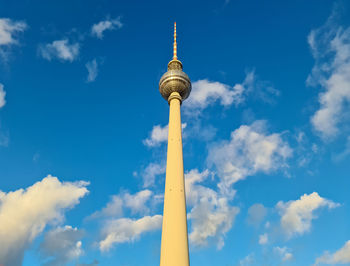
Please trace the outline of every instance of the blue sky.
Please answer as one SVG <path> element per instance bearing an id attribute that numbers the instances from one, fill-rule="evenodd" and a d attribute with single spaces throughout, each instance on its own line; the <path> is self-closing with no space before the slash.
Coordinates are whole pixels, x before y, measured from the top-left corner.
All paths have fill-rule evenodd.
<path id="1" fill-rule="evenodd" d="M 235 1 L 94 1 L 0 1 L 0 265 L 117 265 L 124 266 L 155 265 L 159 264 L 162 211 L 165 172 L 168 105 L 158 92 L 158 82 L 172 56 L 172 41 L 173 22 L 177 21 L 178 43 L 178 56 L 192 82 L 192 93 L 182 106 L 183 139 L 191 265 L 350 265 L 350 199 L 349 195 L 350 149 L 350 4 L 346 1 Z"/>

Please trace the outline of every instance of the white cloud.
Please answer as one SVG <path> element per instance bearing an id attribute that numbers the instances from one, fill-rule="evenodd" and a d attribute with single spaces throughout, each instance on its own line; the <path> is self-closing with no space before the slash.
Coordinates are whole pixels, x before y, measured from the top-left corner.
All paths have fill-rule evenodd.
<path id="1" fill-rule="evenodd" d="M 138 239 L 141 234 L 152 231 L 158 230 L 161 228 L 162 220 L 162 215 L 155 215 L 153 216 L 146 216 L 142 218 L 138 219 L 122 218 L 108 221 L 103 228 L 102 234 L 104 239 L 99 242 L 99 247 L 102 252 L 110 250 L 114 245 L 127 242 L 132 242 Z"/>
<path id="2" fill-rule="evenodd" d="M 262 204 L 258 203 L 253 205 L 248 209 L 248 213 L 247 222 L 255 226 L 259 226 L 263 221 L 265 218 L 267 214 L 267 209 Z"/>
<path id="3" fill-rule="evenodd" d="M 186 173 L 185 174 L 185 178 L 186 198 L 186 202 L 188 206 L 193 206 L 198 203 L 203 196 L 213 199 L 216 198 L 217 194 L 215 191 L 199 184 L 200 183 L 207 179 L 212 173 L 208 170 L 207 169 L 202 172 L 199 172 L 198 169 L 192 169 L 192 170 Z"/>
<path id="4" fill-rule="evenodd" d="M 244 266 L 255 265 L 255 261 L 254 254 L 252 253 L 248 255 L 243 259 L 239 261 L 239 266 Z"/>
<path id="5" fill-rule="evenodd" d="M 59 222 L 63 220 L 63 215 L 64 211 L 73 207 L 79 203 L 79 199 L 86 195 L 89 191 L 85 188 L 89 183 L 81 181 L 73 183 L 69 182 L 61 182 L 55 177 L 49 176 L 25 189 L 21 189 L 11 192 L 6 193 L 0 191 L 0 264 L 17 266 L 15 265 L 21 265 L 23 257 L 25 251 L 36 237 L 42 232 L 48 223 Z"/>
<path id="6" fill-rule="evenodd" d="M 18 32 L 22 32 L 27 28 L 27 24 L 25 22 L 21 21 L 14 21 L 8 18 L 0 18 L 0 46 L 5 45 L 7 45 L 18 44 L 18 40 L 14 37 Z"/>
<path id="7" fill-rule="evenodd" d="M 278 254 L 281 258 L 281 261 L 284 262 L 289 261 L 293 259 L 293 255 L 287 247 L 280 247 L 276 246 L 278 247 L 274 247 L 274 252 Z"/>
<path id="8" fill-rule="evenodd" d="M 6 95 L 6 91 L 5 93 L 3 84 L 0 83 L 0 108 L 4 107 L 6 103 L 5 97 Z"/>
<path id="9" fill-rule="evenodd" d="M 98 74 L 98 64 L 96 60 L 97 59 L 93 59 L 93 60 L 86 63 L 85 66 L 86 67 L 88 71 L 87 82 L 91 82 L 95 81 L 96 78 Z"/>
<path id="10" fill-rule="evenodd" d="M 142 174 L 143 182 L 144 182 L 143 186 L 145 187 L 149 187 L 154 185 L 156 176 L 164 174 L 166 171 L 166 167 L 164 163 L 159 163 L 161 164 L 155 163 L 151 163 L 143 170 Z"/>
<path id="11" fill-rule="evenodd" d="M 228 141 L 224 141 L 213 146 L 209 149 L 208 160 L 209 165 L 215 165 L 218 171 L 219 177 L 222 179 L 218 185 L 223 192 L 228 193 L 233 193 L 231 185 L 242 179 L 260 172 L 268 173 L 274 170 L 287 167 L 286 159 L 292 155 L 292 150 L 287 143 L 282 139 L 282 135 L 277 133 L 268 134 L 266 130 L 266 125 L 265 121 L 257 121 L 250 125 L 243 125 L 231 133 L 231 139 Z"/>
<path id="12" fill-rule="evenodd" d="M 18 33 L 22 32 L 27 28 L 27 24 L 25 22 L 21 21 L 15 21 L 8 18 L 0 18 L 0 56 L 2 56 L 2 58 L 6 60 L 7 58 L 10 46 L 19 44 L 19 42 L 17 38 Z"/>
<path id="13" fill-rule="evenodd" d="M 134 214 L 137 213 L 145 213 L 149 212 L 149 208 L 145 204 L 150 200 L 153 195 L 152 191 L 146 189 L 138 192 L 132 195 L 133 194 L 126 193 L 123 197 L 125 206 L 129 208 Z"/>
<path id="14" fill-rule="evenodd" d="M 224 238 L 226 234 L 231 228 L 234 222 L 235 217 L 239 212 L 239 208 L 229 205 L 229 199 L 221 195 L 215 191 L 207 187 L 200 185 L 199 183 L 204 181 L 211 173 L 207 170 L 200 173 L 196 168 L 185 174 L 186 198 L 188 206 L 192 208 L 188 215 L 191 222 L 191 230 L 189 237 L 191 243 L 197 246 L 204 246 L 208 245 L 208 240 L 213 240 L 217 243 L 217 248 L 220 249 L 224 246 Z"/>
<path id="15" fill-rule="evenodd" d="M 91 29 L 91 34 L 96 37 L 102 40 L 104 31 L 109 30 L 114 30 L 122 28 L 123 25 L 119 16 L 118 18 L 114 19 L 109 19 L 105 20 L 93 25 Z"/>
<path id="16" fill-rule="evenodd" d="M 204 246 L 208 245 L 208 239 L 213 238 L 217 243 L 217 248 L 220 249 L 224 246 L 224 238 L 226 234 L 231 228 L 234 222 L 235 217 L 239 213 L 239 209 L 233 206 L 229 206 L 227 198 L 222 197 L 218 198 L 214 203 L 207 198 L 203 197 L 199 203 L 192 208 L 188 216 L 191 221 L 192 230 L 189 235 L 190 241 L 195 245 L 200 246 Z"/>
<path id="17" fill-rule="evenodd" d="M 259 80 L 256 75 L 254 70 L 253 70 L 246 73 L 245 80 L 241 83 L 236 83 L 233 87 L 219 82 L 210 81 L 206 79 L 193 82 L 192 87 L 191 96 L 183 104 L 185 113 L 189 115 L 198 115 L 199 111 L 204 109 L 219 100 L 221 105 L 227 107 L 233 104 L 237 106 L 243 103 L 248 95 L 254 91 L 254 97 L 259 98 L 268 103 L 272 103 L 272 96 L 279 96 L 279 91 L 274 88 L 269 82 Z"/>
<path id="18" fill-rule="evenodd" d="M 38 49 L 39 54 L 45 59 L 49 60 L 50 61 L 55 58 L 59 59 L 63 61 L 68 61 L 72 62 L 78 57 L 79 53 L 80 46 L 79 43 L 70 43 L 68 39 L 64 39 L 60 40 L 56 40 L 51 43 L 46 44 L 44 45 L 40 45 Z"/>
<path id="19" fill-rule="evenodd" d="M 266 233 L 259 236 L 259 243 L 260 245 L 264 245 L 268 243 L 268 236 Z"/>
<path id="20" fill-rule="evenodd" d="M 165 142 L 167 141 L 168 135 L 168 125 L 167 125 L 163 127 L 160 125 L 155 125 L 152 130 L 150 136 L 151 137 L 144 140 L 143 141 L 144 145 L 149 146 L 147 147 L 152 147 L 160 145 L 160 143 Z"/>
<path id="21" fill-rule="evenodd" d="M 192 108 L 205 109 L 209 105 L 213 103 L 219 99 L 221 105 L 226 106 L 230 106 L 232 103 L 237 105 L 243 101 L 242 95 L 245 88 L 240 84 L 236 85 L 232 88 L 228 85 L 218 82 L 213 82 L 205 79 L 203 80 L 199 80 L 193 83 L 192 86 L 191 96 L 188 100 L 184 102 L 184 108 Z"/>
<path id="22" fill-rule="evenodd" d="M 120 217 L 124 214 L 124 209 L 128 209 L 134 214 L 144 214 L 149 212 L 149 209 L 146 204 L 152 199 L 153 195 L 153 191 L 147 190 L 142 190 L 134 194 L 129 194 L 131 193 L 126 192 L 116 195 L 112 195 L 110 200 L 102 210 L 97 211 L 88 217 L 88 219 L 93 219 L 102 217 L 103 218 L 115 218 Z"/>
<path id="23" fill-rule="evenodd" d="M 40 254 L 43 259 L 44 265 L 58 265 L 56 266 L 65 265 L 70 261 L 79 258 L 83 253 L 82 244 L 81 240 L 83 236 L 83 231 L 77 229 L 70 226 L 66 226 L 64 227 L 59 227 L 47 232 L 42 243 L 40 245 L 39 250 Z"/>
<path id="24" fill-rule="evenodd" d="M 323 90 L 319 95 L 319 99 L 320 107 L 312 117 L 311 122 L 316 131 L 325 139 L 334 138 L 339 132 L 340 126 L 344 120 L 348 120 L 349 114 L 348 107 L 350 103 L 350 27 L 344 28 L 336 25 L 334 21 L 334 13 L 323 26 L 310 32 L 308 40 L 315 62 L 312 72 L 309 76 L 307 82 L 310 85 L 314 86 L 320 84 Z"/>
<path id="25" fill-rule="evenodd" d="M 311 226 L 311 221 L 318 217 L 313 213 L 318 209 L 324 207 L 331 209 L 339 206 L 340 205 L 324 198 L 320 197 L 317 192 L 314 192 L 309 195 L 305 194 L 300 197 L 300 199 L 294 201 L 290 201 L 285 203 L 281 201 L 277 203 L 276 207 L 281 215 L 281 219 L 280 221 L 282 229 L 283 229 L 289 238 L 295 235 L 301 235 L 310 230 Z"/>
<path id="26" fill-rule="evenodd" d="M 150 206 L 152 206 L 159 203 L 158 195 L 154 195 L 152 191 L 146 189 L 133 194 L 127 192 L 123 192 L 117 195 L 113 195 L 111 199 L 103 209 L 94 213 L 89 218 L 102 218 L 101 239 L 99 242 L 99 249 L 104 252 L 110 250 L 114 245 L 128 242 L 132 242 L 138 239 L 143 233 L 156 230 L 161 227 L 162 217 L 161 215 L 147 216 L 140 218 L 131 218 L 121 217 L 124 213 L 132 215 L 139 214 L 144 215 L 150 213 Z"/>
<path id="27" fill-rule="evenodd" d="M 347 139 L 344 150 L 338 154 L 334 155 L 333 158 L 336 161 L 340 161 L 344 159 L 350 155 L 350 136 L 348 136 Z"/>
<path id="28" fill-rule="evenodd" d="M 327 251 L 325 254 L 320 257 L 316 259 L 315 265 L 317 265 L 321 263 L 326 264 L 333 264 L 331 265 L 338 264 L 346 264 L 350 263 L 350 240 L 346 242 L 342 248 L 335 252 L 336 253 L 331 254 Z"/>
<path id="29" fill-rule="evenodd" d="M 123 213 L 123 199 L 118 195 L 113 195 L 110 200 L 107 204 L 101 211 L 97 211 L 92 214 L 92 215 L 88 217 L 88 219 L 92 219 L 102 217 L 120 217 Z"/>
<path id="30" fill-rule="evenodd" d="M 166 142 L 168 139 L 168 125 L 167 125 L 163 127 L 160 125 L 155 125 L 152 130 L 150 134 L 150 137 L 144 140 L 143 139 L 143 144 L 149 147 L 153 147 L 158 146 L 162 143 Z M 182 129 L 184 129 L 188 126 L 187 125 L 186 123 L 182 123 Z"/>

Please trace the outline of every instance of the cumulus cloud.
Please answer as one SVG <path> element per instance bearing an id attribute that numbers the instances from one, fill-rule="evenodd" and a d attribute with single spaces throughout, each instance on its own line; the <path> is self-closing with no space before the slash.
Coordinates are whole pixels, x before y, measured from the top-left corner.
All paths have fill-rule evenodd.
<path id="1" fill-rule="evenodd" d="M 339 133 L 340 127 L 344 120 L 348 120 L 349 116 L 349 112 L 348 107 L 350 103 L 350 27 L 344 28 L 335 24 L 335 13 L 334 13 L 322 27 L 311 31 L 308 37 L 308 42 L 315 60 L 315 64 L 307 80 L 307 84 L 312 86 L 321 85 L 322 91 L 319 95 L 319 101 L 320 107 L 311 118 L 311 122 L 315 130 L 325 139 L 329 139 L 333 138 Z"/>
<path id="2" fill-rule="evenodd" d="M 104 226 L 102 232 L 103 239 L 99 243 L 99 249 L 103 252 L 110 250 L 114 245 L 123 243 L 128 242 L 132 242 L 138 239 L 141 234 L 152 231 L 159 230 L 162 224 L 162 215 L 155 215 L 153 216 L 146 216 L 139 219 L 122 218 L 113 220 L 109 220 Z"/>
<path id="3" fill-rule="evenodd" d="M 224 238 L 226 234 L 232 227 L 236 216 L 239 212 L 239 208 L 230 205 L 227 197 L 221 195 L 212 189 L 199 184 L 209 177 L 211 173 L 207 170 L 200 173 L 196 168 L 185 174 L 186 196 L 188 206 L 193 208 L 189 212 L 188 217 L 191 222 L 191 230 L 189 237 L 191 243 L 197 246 L 208 246 L 208 240 L 215 241 L 219 250 L 224 246 Z"/>
<path id="4" fill-rule="evenodd" d="M 204 197 L 199 203 L 192 208 L 188 216 L 191 221 L 192 230 L 189 235 L 189 238 L 192 243 L 198 246 L 204 246 L 208 245 L 208 239 L 213 238 L 217 243 L 217 248 L 220 249 L 224 246 L 224 237 L 231 228 L 233 224 L 235 218 L 239 211 L 238 207 L 230 206 L 228 202 L 227 198 L 222 197 L 218 198 L 215 203 L 209 200 L 210 199 Z"/>
<path id="5" fill-rule="evenodd" d="M 286 247 L 280 247 L 276 246 L 278 247 L 274 247 L 274 252 L 278 255 L 280 256 L 282 262 L 284 262 L 289 261 L 293 259 L 293 255 L 290 250 Z"/>
<path id="6" fill-rule="evenodd" d="M 250 125 L 243 125 L 231 133 L 231 137 L 229 141 L 224 141 L 214 145 L 209 149 L 208 160 L 209 165 L 215 165 L 218 171 L 219 177 L 222 179 L 218 185 L 223 192 L 232 193 L 231 185 L 242 179 L 260 172 L 268 173 L 278 169 L 287 167 L 286 159 L 292 155 L 292 151 L 287 142 L 282 139 L 282 134 L 276 133 L 268 134 L 265 121 L 257 121 Z"/>
<path id="7" fill-rule="evenodd" d="M 315 214 L 316 210 L 323 207 L 327 207 L 331 209 L 339 206 L 339 204 L 327 199 L 320 197 L 317 192 L 314 192 L 309 195 L 305 194 L 300 197 L 300 199 L 293 201 L 289 201 L 285 203 L 281 201 L 277 203 L 276 207 L 281 215 L 281 219 L 280 221 L 282 229 L 283 229 L 289 238 L 295 235 L 301 235 L 310 230 L 312 220 L 318 218 Z"/>
<path id="8" fill-rule="evenodd" d="M 339 264 L 346 264 L 350 263 L 350 240 L 348 241 L 347 241 L 343 247 L 334 253 L 330 253 L 327 251 L 320 257 L 316 259 L 315 265 L 324 264 L 332 264 L 330 265 Z"/>
<path id="9" fill-rule="evenodd" d="M 107 30 L 114 30 L 122 28 L 123 25 L 121 21 L 121 17 L 119 17 L 115 19 L 109 19 L 105 20 L 93 25 L 91 29 L 91 32 L 92 36 L 102 39 L 103 37 L 104 32 Z"/>
<path id="10" fill-rule="evenodd" d="M 79 258 L 83 253 L 82 244 L 81 240 L 83 236 L 83 231 L 77 229 L 70 226 L 63 227 L 59 227 L 47 232 L 42 243 L 40 244 L 39 251 L 45 265 L 57 266 L 64 265 L 70 261 Z"/>
<path id="11" fill-rule="evenodd" d="M 17 37 L 19 33 L 24 31 L 27 27 L 26 23 L 22 21 L 15 21 L 8 18 L 0 18 L 0 54 L 5 60 L 7 57 L 7 53 L 10 46 L 19 44 Z"/>
<path id="12" fill-rule="evenodd" d="M 266 102 L 273 103 L 272 96 L 279 96 L 279 91 L 274 88 L 269 82 L 260 80 L 257 77 L 254 70 L 253 70 L 246 73 L 246 77 L 242 83 L 238 83 L 231 87 L 231 86 L 216 81 L 210 81 L 206 79 L 193 82 L 192 86 L 191 97 L 184 102 L 184 109 L 185 113 L 195 115 L 199 113 L 199 111 L 204 109 L 216 102 L 219 101 L 220 105 L 227 107 L 233 104 L 237 106 L 243 103 L 246 99 L 247 95 L 254 91 L 254 96 L 261 99 Z"/>
<path id="13" fill-rule="evenodd" d="M 51 43 L 50 43 L 43 45 L 39 45 L 38 52 L 43 58 L 48 60 L 51 61 L 51 60 L 56 58 L 63 61 L 68 61 L 72 62 L 78 57 L 79 53 L 80 47 L 79 43 L 70 43 L 68 39 L 63 39 L 61 40 L 56 40 Z"/>
<path id="14" fill-rule="evenodd" d="M 98 74 L 98 64 L 96 60 L 97 59 L 93 59 L 93 60 L 86 63 L 85 66 L 86 67 L 88 71 L 87 82 L 91 82 L 95 81 L 96 78 Z"/>
<path id="15" fill-rule="evenodd" d="M 267 209 L 262 204 L 258 203 L 253 205 L 248 209 L 248 214 L 247 221 L 248 223 L 255 226 L 259 226 L 263 221 L 265 218 L 267 214 Z"/>
<path id="16" fill-rule="evenodd" d="M 192 87 L 191 96 L 188 100 L 184 102 L 184 108 L 192 108 L 205 109 L 209 105 L 219 100 L 221 105 L 226 106 L 230 106 L 232 103 L 237 105 L 243 101 L 243 96 L 244 88 L 240 83 L 232 87 L 232 88 L 228 85 L 219 82 L 215 82 L 204 79 L 193 82 Z"/>
<path id="17" fill-rule="evenodd" d="M 5 92 L 3 84 L 0 83 L 0 108 L 4 107 L 6 103 L 5 96 L 6 96 L 6 92 Z"/>
<path id="18" fill-rule="evenodd" d="M 80 198 L 84 197 L 88 192 L 86 187 L 88 183 L 83 181 L 75 182 L 61 182 L 55 177 L 49 175 L 42 180 L 27 188 L 6 193 L 0 191 L 0 264 L 17 266 L 15 265 L 21 265 L 25 250 L 29 247 L 32 242 L 44 229 L 48 223 L 59 222 L 63 220 L 64 211 L 73 207 L 79 203 Z"/>
<path id="19" fill-rule="evenodd" d="M 150 134 L 150 137 L 142 141 L 145 146 L 152 147 L 158 146 L 162 143 L 166 142 L 168 138 L 168 125 L 167 125 L 163 127 L 160 125 L 155 125 L 152 130 Z M 182 123 L 182 129 L 185 129 L 187 125 L 186 123 Z"/>

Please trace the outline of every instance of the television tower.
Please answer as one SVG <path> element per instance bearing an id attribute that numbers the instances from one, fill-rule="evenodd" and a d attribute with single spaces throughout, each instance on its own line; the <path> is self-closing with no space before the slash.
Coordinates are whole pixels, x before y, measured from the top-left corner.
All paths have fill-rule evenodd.
<path id="1" fill-rule="evenodd" d="M 168 64 L 168 70 L 161 78 L 159 84 L 159 90 L 164 99 L 168 101 L 170 107 L 169 116 L 167 158 L 163 218 L 161 247 L 160 266 L 189 266 L 188 234 L 187 229 L 186 206 L 183 161 L 181 121 L 180 105 L 189 95 L 191 91 L 191 83 L 189 77 L 182 71 L 183 67 L 181 62 L 177 58 L 176 21 L 174 27 L 173 59 Z"/>

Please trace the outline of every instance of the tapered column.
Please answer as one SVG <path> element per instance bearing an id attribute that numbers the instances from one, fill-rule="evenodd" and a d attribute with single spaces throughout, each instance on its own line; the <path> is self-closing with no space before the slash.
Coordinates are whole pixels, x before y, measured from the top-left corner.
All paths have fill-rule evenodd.
<path id="1" fill-rule="evenodd" d="M 167 155 L 166 178 L 165 187 L 164 204 L 161 249 L 160 266 L 189 266 L 189 258 L 188 245 L 187 228 L 186 207 L 184 178 L 183 161 L 181 123 L 181 113 L 180 115 L 181 95 L 177 92 L 172 92 L 168 99 L 170 107 L 169 120 L 168 146 Z"/>

